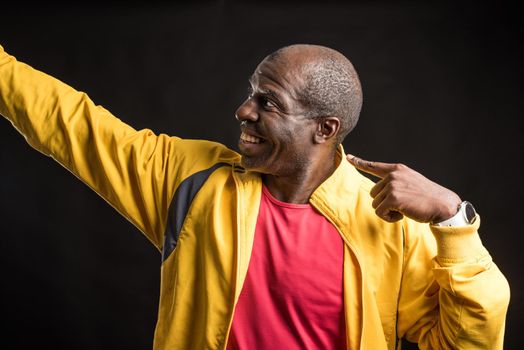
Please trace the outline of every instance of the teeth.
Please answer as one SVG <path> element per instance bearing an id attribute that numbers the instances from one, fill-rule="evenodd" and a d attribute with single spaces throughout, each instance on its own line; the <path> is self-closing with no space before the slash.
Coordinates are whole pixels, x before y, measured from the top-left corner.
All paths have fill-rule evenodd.
<path id="1" fill-rule="evenodd" d="M 242 132 L 240 137 L 242 141 L 253 143 L 259 143 L 263 141 L 260 138 L 249 135 Z"/>

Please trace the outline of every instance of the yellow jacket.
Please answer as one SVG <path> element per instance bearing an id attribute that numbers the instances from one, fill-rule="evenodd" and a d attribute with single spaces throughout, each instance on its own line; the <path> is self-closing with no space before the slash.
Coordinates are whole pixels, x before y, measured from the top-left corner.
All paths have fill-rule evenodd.
<path id="1" fill-rule="evenodd" d="M 237 153 L 218 143 L 158 135 L 147 129 L 136 131 L 90 100 L 88 96 L 8 55 L 0 45 L 0 111 L 27 140 L 31 146 L 56 160 L 96 192 L 139 229 L 162 253 L 160 303 L 154 342 L 154 349 L 225 349 L 234 311 L 246 274 L 251 252 L 261 193 L 261 176 L 240 167 Z M 375 216 L 369 192 L 373 184 L 346 161 L 340 161 L 338 168 L 311 196 L 310 201 L 338 230 L 345 243 L 344 258 L 344 301 L 348 349 L 396 349 L 399 338 L 404 337 L 425 349 L 502 349 L 505 318 L 509 300 L 508 283 L 483 246 L 477 232 L 481 219 L 474 225 L 458 228 L 436 227 L 406 219 L 395 223 L 388 223 Z M 343 160 L 344 150 L 340 146 L 339 155 Z"/>

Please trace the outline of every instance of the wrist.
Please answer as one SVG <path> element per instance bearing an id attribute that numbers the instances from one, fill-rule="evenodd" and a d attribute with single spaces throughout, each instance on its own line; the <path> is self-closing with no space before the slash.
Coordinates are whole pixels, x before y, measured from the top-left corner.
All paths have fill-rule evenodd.
<path id="1" fill-rule="evenodd" d="M 452 217 L 457 214 L 460 205 L 462 201 L 460 197 L 455 193 L 453 191 L 449 191 L 449 192 L 445 194 L 440 202 L 440 204 L 437 208 L 438 210 L 435 214 L 430 222 L 432 224 L 444 221 Z"/>
<path id="2" fill-rule="evenodd" d="M 476 220 L 477 214 L 475 209 L 471 203 L 467 201 L 462 201 L 459 205 L 455 207 L 455 211 L 448 218 L 439 220 L 437 219 L 432 221 L 431 224 L 437 226 L 465 226 L 473 224 Z"/>

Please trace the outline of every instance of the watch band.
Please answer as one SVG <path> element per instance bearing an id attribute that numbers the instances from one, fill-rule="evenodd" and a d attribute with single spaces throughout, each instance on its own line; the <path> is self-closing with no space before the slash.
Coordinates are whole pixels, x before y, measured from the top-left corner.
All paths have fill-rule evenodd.
<path id="1" fill-rule="evenodd" d="M 433 225 L 438 226 L 464 226 L 471 225 L 475 221 L 476 217 L 476 212 L 472 204 L 468 201 L 464 201 L 458 205 L 458 209 L 456 214 L 450 218 L 443 221 L 437 223 L 433 223 Z"/>

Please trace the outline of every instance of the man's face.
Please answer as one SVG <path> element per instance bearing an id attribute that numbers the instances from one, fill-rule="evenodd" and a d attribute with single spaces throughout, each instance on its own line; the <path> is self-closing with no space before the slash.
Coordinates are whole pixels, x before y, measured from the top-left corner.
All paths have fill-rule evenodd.
<path id="1" fill-rule="evenodd" d="M 293 61 L 284 63 L 276 60 L 264 60 L 258 67 L 250 79 L 250 95 L 236 111 L 236 117 L 241 123 L 241 136 L 238 144 L 242 159 L 242 164 L 245 168 L 267 174 L 282 176 L 295 174 L 298 170 L 307 167 L 316 126 L 315 120 L 305 116 L 306 110 L 299 101 L 297 92 L 303 87 L 304 83 L 298 71 L 294 66 Z"/>

